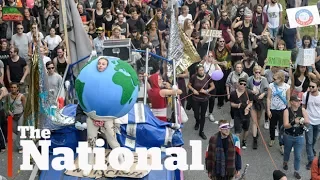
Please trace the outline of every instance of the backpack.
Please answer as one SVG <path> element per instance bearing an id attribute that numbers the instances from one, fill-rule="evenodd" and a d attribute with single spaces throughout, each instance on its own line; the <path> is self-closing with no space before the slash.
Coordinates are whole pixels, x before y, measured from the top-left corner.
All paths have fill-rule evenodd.
<path id="1" fill-rule="evenodd" d="M 266 10 L 266 14 L 267 12 L 268 14 L 269 4 L 267 4 Z M 279 10 L 281 9 L 280 6 L 280 5 L 281 4 L 277 3 Z"/>

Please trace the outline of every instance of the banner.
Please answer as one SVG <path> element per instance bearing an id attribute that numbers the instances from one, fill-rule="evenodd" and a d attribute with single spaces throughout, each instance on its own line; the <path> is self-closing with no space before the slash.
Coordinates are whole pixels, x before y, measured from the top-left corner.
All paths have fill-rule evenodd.
<path id="1" fill-rule="evenodd" d="M 315 50 L 314 48 L 306 49 L 302 49 L 300 48 L 298 52 L 297 61 L 295 62 L 299 65 L 306 66 L 312 66 L 310 65 L 315 64 Z"/>
<path id="2" fill-rule="evenodd" d="M 320 24 L 320 19 L 318 9 L 316 5 L 312 6 L 307 6 L 303 7 L 286 9 L 288 20 L 289 20 L 290 28 L 302 27 L 309 26 L 313 25 Z"/>
<path id="3" fill-rule="evenodd" d="M 144 177 L 149 174 L 150 171 L 136 170 L 137 162 L 138 164 L 138 156 L 139 155 L 134 152 L 133 151 L 134 157 L 134 162 L 130 169 L 130 172 L 125 172 L 120 170 L 116 170 L 112 168 L 109 162 L 109 157 L 111 150 L 107 149 L 106 148 L 105 162 L 108 166 L 107 170 L 92 170 L 89 176 L 87 177 L 91 178 L 96 179 L 104 177 L 110 178 L 121 177 L 131 178 L 135 178 L 139 179 Z M 83 171 L 79 168 L 78 161 L 78 157 L 75 161 L 76 169 L 74 170 L 68 170 L 64 173 L 71 176 L 79 177 L 83 177 Z M 147 160 L 147 164 L 151 165 L 151 155 L 148 154 Z"/>
<path id="4" fill-rule="evenodd" d="M 267 60 L 268 58 L 267 65 L 270 66 L 286 67 L 290 67 L 291 51 L 287 51 L 273 50 L 268 50 Z"/>
<path id="5" fill-rule="evenodd" d="M 2 10 L 2 20 L 7 21 L 22 21 L 24 19 L 22 14 L 21 13 L 18 8 L 14 7 L 3 7 Z"/>

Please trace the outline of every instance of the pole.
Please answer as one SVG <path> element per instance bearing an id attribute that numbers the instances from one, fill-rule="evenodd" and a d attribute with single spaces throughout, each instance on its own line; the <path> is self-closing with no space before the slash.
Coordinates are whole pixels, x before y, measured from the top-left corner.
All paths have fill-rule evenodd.
<path id="1" fill-rule="evenodd" d="M 66 7 L 65 0 L 62 0 L 60 1 L 61 5 L 62 17 L 63 21 L 64 37 L 66 45 L 67 57 L 66 55 L 67 64 L 68 64 L 64 74 L 62 82 L 60 86 L 59 91 L 57 95 L 56 99 L 56 103 L 62 90 L 64 86 L 63 86 L 67 73 L 69 69 L 69 64 L 71 63 L 70 54 L 69 41 L 67 28 L 67 24 Z"/>
<path id="2" fill-rule="evenodd" d="M 213 38 L 211 36 L 209 42 L 206 55 L 208 56 L 211 43 L 212 40 L 213 42 Z"/>
<path id="3" fill-rule="evenodd" d="M 145 106 L 147 103 L 147 91 L 148 79 L 147 77 L 143 77 L 145 78 L 144 81 L 144 104 Z M 147 48 L 146 51 L 146 56 L 145 69 L 146 67 L 145 73 L 147 73 L 148 75 L 149 71 L 148 73 L 149 66 L 148 68 L 149 54 L 149 48 Z"/>

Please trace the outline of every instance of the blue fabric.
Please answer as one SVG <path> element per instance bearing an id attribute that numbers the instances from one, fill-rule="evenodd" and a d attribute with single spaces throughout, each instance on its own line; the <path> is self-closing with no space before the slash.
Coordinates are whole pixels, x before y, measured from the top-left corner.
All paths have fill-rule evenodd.
<path id="1" fill-rule="evenodd" d="M 76 110 L 78 105 L 76 104 L 69 104 L 65 106 L 62 112 L 63 115 L 71 117 L 75 117 L 76 115 Z"/>
<path id="2" fill-rule="evenodd" d="M 149 107 L 145 104 L 144 108 L 146 123 L 136 123 L 134 108 L 128 113 L 128 124 L 136 124 L 136 137 L 133 137 L 127 134 L 127 124 L 122 124 L 120 127 L 120 133 L 122 134 L 117 133 L 117 139 L 121 147 L 126 147 L 133 150 L 137 147 L 144 147 L 148 148 L 157 147 L 161 147 L 165 146 L 165 138 L 167 135 L 167 127 L 171 127 L 172 123 L 161 121 L 155 117 Z M 184 143 L 181 131 L 179 130 L 175 130 L 172 139 L 172 143 L 170 146 L 178 147 L 183 145 Z M 126 143 L 126 138 L 133 140 L 135 140 L 135 144 L 134 148 L 126 146 L 125 141 Z"/>
<path id="3" fill-rule="evenodd" d="M 60 171 L 57 171 L 52 168 L 51 163 L 54 157 L 60 157 L 58 156 L 49 155 L 49 170 L 47 171 L 41 171 L 40 175 L 39 180 L 58 180 L 56 179 L 63 180 L 94 180 L 90 178 L 82 178 L 71 176 L 66 175 L 64 174 L 64 170 Z M 175 175 L 174 172 L 175 171 L 169 171 L 165 169 L 161 170 L 152 170 L 148 175 L 143 178 L 139 179 L 140 180 L 175 180 Z M 107 179 L 118 180 L 136 180 L 138 179 L 117 177 L 118 178 L 109 178 Z M 164 158 L 165 157 L 165 153 L 162 153 L 162 158 Z M 77 157 L 77 153 L 73 156 L 76 158 Z M 176 179 L 176 180 L 180 180 L 181 179 Z"/>
<path id="4" fill-rule="evenodd" d="M 319 131 L 319 129 L 320 125 L 312 125 L 310 124 L 308 128 L 309 131 L 307 132 L 305 132 L 306 144 L 306 148 L 308 160 L 309 162 L 313 161 L 314 155 L 313 151 L 314 149 L 315 143 L 316 143 Z"/>
<path id="5" fill-rule="evenodd" d="M 278 85 L 274 83 L 274 88 L 275 86 L 276 91 L 273 96 L 277 96 L 282 100 L 285 105 L 289 105 L 288 104 L 286 97 L 282 96 L 283 91 L 279 91 L 278 86 Z"/>
<path id="6" fill-rule="evenodd" d="M 78 147 L 78 138 L 77 134 L 78 130 L 74 127 L 70 126 L 66 127 L 65 127 L 59 130 L 53 131 L 51 131 L 51 135 L 50 140 L 51 140 L 50 153 L 54 152 L 53 151 L 53 148 L 60 147 L 68 147 L 74 150 L 75 152 L 77 145 Z"/>
<path id="7" fill-rule="evenodd" d="M 221 140 L 220 134 L 217 138 L 216 153 L 216 166 L 215 164 L 216 174 L 218 176 L 225 177 L 226 173 L 226 162 L 225 153 L 223 147 L 222 138 Z"/>
<path id="8" fill-rule="evenodd" d="M 297 173 L 299 171 L 300 167 L 300 163 L 302 150 L 304 146 L 304 139 L 303 135 L 294 137 L 295 136 L 289 136 L 291 135 L 284 134 L 284 162 L 288 162 L 290 157 L 291 149 L 294 148 L 294 169 Z"/>

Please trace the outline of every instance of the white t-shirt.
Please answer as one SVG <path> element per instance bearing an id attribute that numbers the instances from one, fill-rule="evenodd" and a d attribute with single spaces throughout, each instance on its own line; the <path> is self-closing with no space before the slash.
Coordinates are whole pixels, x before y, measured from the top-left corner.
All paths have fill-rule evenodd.
<path id="1" fill-rule="evenodd" d="M 54 35 L 56 36 L 52 38 L 49 34 L 48 36 L 45 37 L 44 42 L 46 42 L 49 50 L 54 50 L 54 48 L 56 48 L 62 41 L 61 37 L 58 35 Z"/>
<path id="2" fill-rule="evenodd" d="M 191 13 L 190 15 L 189 13 L 185 18 L 183 15 L 179 15 L 178 18 L 178 22 L 181 28 L 185 27 L 184 26 L 184 22 L 186 18 L 187 20 L 187 18 L 193 20 L 192 17 Z"/>
<path id="3" fill-rule="evenodd" d="M 215 65 L 211 63 L 209 63 L 205 61 L 204 64 L 204 69 L 206 74 L 207 72 L 210 77 L 212 73 L 212 72 L 216 70 Z"/>
<path id="4" fill-rule="evenodd" d="M 31 31 L 27 33 L 28 41 L 29 43 L 33 41 L 32 35 Z M 44 38 L 43 34 L 41 33 L 43 32 L 39 32 L 40 39 L 43 40 Z"/>
<path id="5" fill-rule="evenodd" d="M 284 103 L 283 98 L 287 101 L 286 94 L 287 90 L 291 87 L 288 84 L 284 83 L 280 86 L 279 87 L 278 85 L 276 90 L 274 83 L 270 83 L 269 86 L 272 92 L 271 97 L 271 105 L 270 109 L 273 110 L 282 110 L 286 108 L 287 106 L 288 105 Z M 280 98 L 279 95 L 276 95 L 276 92 L 278 88 L 278 91 L 281 92 L 280 95 L 282 98 Z"/>
<path id="6" fill-rule="evenodd" d="M 307 110 L 306 108 L 309 118 L 310 124 L 313 125 L 319 125 L 320 123 L 320 93 L 316 96 L 311 95 L 311 93 L 310 92 L 307 106 Z M 302 100 L 302 104 L 306 104 L 306 97 L 307 93 L 306 91 L 303 95 Z"/>
<path id="7" fill-rule="evenodd" d="M 282 5 L 279 3 L 277 3 L 273 6 L 271 6 L 271 2 L 269 5 L 265 5 L 263 11 L 267 14 L 268 18 L 268 27 L 271 28 L 278 28 L 280 24 L 280 12 L 284 11 L 283 10 Z M 267 12 L 267 8 L 268 6 L 268 10 Z"/>

